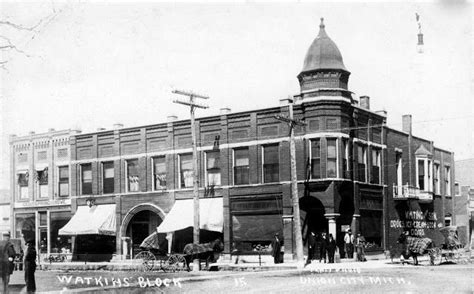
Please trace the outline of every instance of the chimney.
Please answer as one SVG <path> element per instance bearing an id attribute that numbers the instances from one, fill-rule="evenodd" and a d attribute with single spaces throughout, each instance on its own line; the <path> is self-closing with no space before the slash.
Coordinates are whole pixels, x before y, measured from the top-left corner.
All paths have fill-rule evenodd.
<path id="1" fill-rule="evenodd" d="M 379 110 L 374 112 L 378 114 L 386 117 L 387 115 L 387 111 L 385 110 Z"/>
<path id="2" fill-rule="evenodd" d="M 102 127 L 101 127 L 97 128 L 97 130 L 98 132 L 103 131 L 107 130 L 106 129 Z M 115 126 L 115 125 L 114 124 L 114 126 Z"/>
<path id="3" fill-rule="evenodd" d="M 280 106 L 285 106 L 291 104 L 293 101 L 294 100 L 290 97 L 282 99 L 279 100 L 280 104 Z"/>
<path id="4" fill-rule="evenodd" d="M 360 99 L 360 107 L 365 109 L 370 110 L 370 97 L 368 96 L 360 96 L 359 101 Z"/>
<path id="5" fill-rule="evenodd" d="M 124 127 L 124 125 L 120 123 L 115 123 L 117 124 L 113 124 L 113 129 L 116 130 L 120 129 Z"/>
<path id="6" fill-rule="evenodd" d="M 411 114 L 407 114 L 402 116 L 402 131 L 411 134 L 412 132 L 412 116 Z"/>
<path id="7" fill-rule="evenodd" d="M 29 134 L 30 135 L 35 135 L 35 132 L 34 131 L 30 131 Z"/>
<path id="8" fill-rule="evenodd" d="M 176 115 L 171 115 L 167 117 L 167 121 L 170 122 L 176 121 L 178 118 Z"/>
<path id="9" fill-rule="evenodd" d="M 231 108 L 225 107 L 224 108 L 220 108 L 220 113 L 221 115 L 230 113 L 231 112 Z"/>
<path id="10" fill-rule="evenodd" d="M 53 132 L 56 130 L 54 128 L 50 128 L 49 127 L 48 132 Z"/>

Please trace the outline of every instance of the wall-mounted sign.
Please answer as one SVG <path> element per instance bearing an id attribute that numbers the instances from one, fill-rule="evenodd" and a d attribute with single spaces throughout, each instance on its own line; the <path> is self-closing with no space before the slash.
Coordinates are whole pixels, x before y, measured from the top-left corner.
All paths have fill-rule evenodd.
<path id="1" fill-rule="evenodd" d="M 54 200 L 37 201 L 21 202 L 17 202 L 14 204 L 14 208 L 36 207 L 54 206 L 71 205 L 71 199 L 58 199 Z"/>

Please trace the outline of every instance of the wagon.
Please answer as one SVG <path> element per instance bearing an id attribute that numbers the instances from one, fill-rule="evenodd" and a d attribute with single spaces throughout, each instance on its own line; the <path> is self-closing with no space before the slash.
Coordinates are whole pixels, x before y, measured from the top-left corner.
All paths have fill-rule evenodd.
<path id="1" fill-rule="evenodd" d="M 154 232 L 146 238 L 143 241 L 140 245 L 141 251 L 135 255 L 134 260 L 138 261 L 140 265 L 140 269 L 144 271 L 161 270 L 165 272 L 173 272 L 185 270 L 187 269 L 186 264 L 186 260 L 182 254 L 167 253 L 163 248 L 160 248 L 159 243 L 158 233 Z"/>
<path id="2" fill-rule="evenodd" d="M 440 262 L 461 263 L 470 263 L 470 256 L 469 252 L 465 247 L 460 241 L 458 237 L 457 230 L 458 228 L 455 226 L 448 226 L 440 229 L 440 232 L 443 234 L 445 242 L 440 249 Z"/>

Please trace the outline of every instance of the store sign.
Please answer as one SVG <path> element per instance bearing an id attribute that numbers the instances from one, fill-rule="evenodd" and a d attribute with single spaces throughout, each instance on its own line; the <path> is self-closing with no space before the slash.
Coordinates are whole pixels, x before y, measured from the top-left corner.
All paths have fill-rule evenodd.
<path id="1" fill-rule="evenodd" d="M 403 229 L 409 231 L 410 235 L 415 236 L 424 237 L 426 229 L 436 229 L 437 216 L 435 212 L 428 212 L 430 211 L 423 212 L 420 210 L 410 210 L 405 212 L 404 219 L 394 219 L 390 220 L 390 227 L 397 229 Z"/>
<path id="2" fill-rule="evenodd" d="M 21 202 L 17 202 L 14 204 L 14 208 L 36 207 L 53 206 L 71 205 L 71 199 L 59 199 L 55 200 L 37 201 Z"/>

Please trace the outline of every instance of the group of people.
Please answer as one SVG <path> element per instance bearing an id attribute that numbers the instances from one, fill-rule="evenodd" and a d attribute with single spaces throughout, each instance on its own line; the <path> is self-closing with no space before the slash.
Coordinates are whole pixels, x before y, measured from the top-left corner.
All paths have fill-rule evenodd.
<path id="1" fill-rule="evenodd" d="M 14 246 L 10 240 L 10 233 L 5 231 L 2 235 L 3 239 L 0 242 L 0 277 L 2 280 L 2 293 L 8 293 L 8 285 L 10 280 L 10 276 L 13 272 L 15 266 L 14 261 L 17 253 L 16 252 Z M 24 251 L 25 252 L 23 261 L 24 265 L 24 273 L 26 288 L 27 293 L 33 293 L 36 291 L 36 287 L 34 273 L 36 269 L 36 255 L 37 255 L 35 247 L 33 240 L 25 240 L 25 245 L 26 247 Z"/>
<path id="2" fill-rule="evenodd" d="M 344 238 L 344 249 L 346 258 L 352 259 L 353 257 L 354 249 L 354 245 L 356 249 L 357 259 L 359 261 L 366 261 L 365 254 L 365 247 L 366 241 L 364 237 L 359 233 L 358 232 L 357 237 L 354 241 L 354 237 L 350 229 L 347 229 Z"/>
<path id="3" fill-rule="evenodd" d="M 336 249 L 336 241 L 331 233 L 328 238 L 325 232 L 322 233 L 320 238 L 313 232 L 311 231 L 308 237 L 308 256 L 307 260 L 306 265 L 310 263 L 314 258 L 316 251 L 317 247 L 319 247 L 319 262 L 324 261 L 325 264 L 327 259 L 329 263 L 334 263 L 334 257 Z"/>
<path id="4" fill-rule="evenodd" d="M 326 256 L 329 263 L 334 263 L 334 257 L 336 249 L 336 241 L 331 233 L 328 238 L 327 235 L 324 231 L 320 236 L 311 231 L 308 237 L 308 257 L 305 265 L 310 264 L 313 259 L 314 261 L 315 254 L 317 249 L 319 249 L 319 262 L 324 261 L 326 264 Z M 365 254 L 365 246 L 366 240 L 359 232 L 355 240 L 350 229 L 347 229 L 344 238 L 344 249 L 345 257 L 351 259 L 353 258 L 354 251 L 354 247 L 356 248 L 357 258 L 358 261 L 366 261 Z"/>

